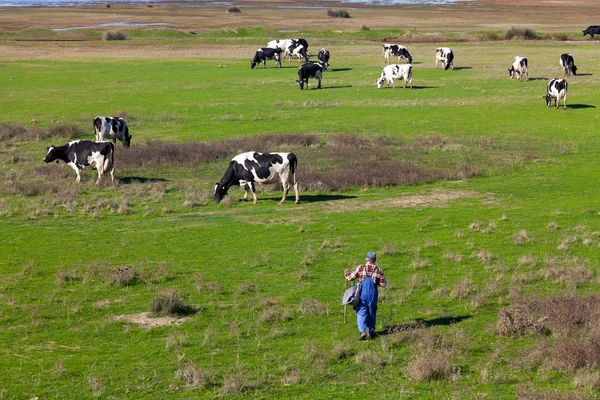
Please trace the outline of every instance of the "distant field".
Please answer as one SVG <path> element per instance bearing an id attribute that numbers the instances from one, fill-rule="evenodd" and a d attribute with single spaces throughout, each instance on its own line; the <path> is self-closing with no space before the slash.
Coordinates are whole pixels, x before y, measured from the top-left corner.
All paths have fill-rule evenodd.
<path id="1" fill-rule="evenodd" d="M 390 15 L 421 16 L 412 27 L 377 22 L 370 7 L 351 10 L 352 21 L 327 21 L 298 26 L 295 19 L 267 27 L 252 25 L 247 16 L 259 10 L 244 7 L 240 19 L 215 8 L 192 10 L 219 16 L 219 25 L 189 33 L 199 27 L 174 8 L 173 30 L 124 30 L 128 41 L 101 41 L 102 30 L 53 34 L 40 15 L 55 14 L 63 23 L 100 22 L 123 10 L 29 10 L 13 12 L 0 25 L 0 267 L 0 399 L 45 398 L 344 398 L 486 398 L 561 399 L 598 398 L 600 383 L 598 332 L 600 213 L 597 163 L 600 74 L 598 43 L 581 39 L 575 27 L 589 24 L 566 8 L 564 31 L 543 19 L 559 11 L 554 7 L 540 7 L 538 19 L 531 22 L 541 39 L 533 41 L 489 40 L 491 32 L 501 36 L 505 27 L 481 20 L 460 5 L 464 23 L 432 25 L 425 8 L 389 8 Z M 219 206 L 212 202 L 212 189 L 237 151 L 294 151 L 298 156 L 301 203 L 278 205 L 280 188 L 259 188 L 257 205 L 242 202 L 243 191 L 235 187 Z M 94 173 L 88 170 L 80 186 L 68 165 L 42 163 L 47 146 L 93 137 L 92 120 L 97 115 L 121 115 L 127 119 L 133 139 L 130 151 L 116 144 L 116 184 L 94 185 Z M 359 343 L 353 310 L 343 325 L 343 270 L 362 262 L 367 251 L 376 251 L 390 285 L 381 291 L 376 340 Z M 252 52 L 278 34 L 275 29 L 302 29 L 313 55 L 324 45 L 332 52 L 332 70 L 325 73 L 322 90 L 299 91 L 296 61 L 250 70 Z M 414 89 L 377 89 L 375 82 L 384 66 L 380 43 L 387 37 L 406 44 L 414 58 Z M 546 108 L 543 98 L 548 80 L 563 75 L 557 59 L 562 52 L 572 52 L 581 75 L 569 78 L 568 110 Z M 185 306 L 176 316 L 147 315 L 169 288 L 176 290 Z M 529 57 L 530 82 L 509 80 L 507 70 L 515 55 Z M 456 53 L 455 70 L 435 69 L 434 50 L 443 43 Z M 168 13 L 155 6 L 153 21 L 168 20 Z M 485 15 L 506 15 L 501 7 L 487 10 Z M 598 5 L 581 3 L 592 16 Z M 555 33 L 565 32 L 568 40 L 554 40 Z"/>

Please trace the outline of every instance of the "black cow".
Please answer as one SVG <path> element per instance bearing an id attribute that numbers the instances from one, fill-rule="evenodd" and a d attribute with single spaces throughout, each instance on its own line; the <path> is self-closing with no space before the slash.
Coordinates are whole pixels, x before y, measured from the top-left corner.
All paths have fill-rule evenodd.
<path id="1" fill-rule="evenodd" d="M 383 47 L 384 58 L 386 63 L 389 62 L 389 56 L 398 56 L 398 63 L 400 63 L 400 58 L 403 58 L 407 60 L 409 64 L 412 64 L 413 59 L 409 52 L 408 52 L 407 48 L 401 45 L 393 44 L 384 44 Z"/>
<path id="2" fill-rule="evenodd" d="M 558 108 L 561 98 L 563 98 L 563 109 L 566 109 L 567 93 L 568 85 L 566 80 L 562 79 L 554 78 L 548 83 L 547 90 L 547 94 L 543 97 L 546 101 L 546 107 L 548 108 L 551 104 L 552 99 L 554 99 L 555 107 Z"/>
<path id="3" fill-rule="evenodd" d="M 281 54 L 282 50 L 278 48 L 272 49 L 274 48 L 261 48 L 256 51 L 254 58 L 251 62 L 251 70 L 255 67 L 262 61 L 264 65 L 264 68 L 266 68 L 266 60 L 270 60 L 274 59 L 276 62 L 275 69 L 279 63 L 280 68 L 281 66 Z"/>
<path id="4" fill-rule="evenodd" d="M 328 49 L 326 48 L 321 48 L 319 51 L 318 55 L 317 57 L 320 61 L 325 67 L 325 72 L 328 68 L 329 66 L 328 60 L 329 62 L 330 57 L 330 53 Z"/>
<path id="5" fill-rule="evenodd" d="M 561 54 L 560 59 L 560 64 L 564 71 L 564 75 L 569 76 L 571 72 L 574 75 L 576 75 L 577 68 L 574 64 L 574 60 L 572 55 L 567 53 L 565 54 Z"/>
<path id="6" fill-rule="evenodd" d="M 308 91 L 308 78 L 313 78 L 317 79 L 318 83 L 317 89 L 321 88 L 321 80 L 323 71 L 327 69 L 324 64 L 320 62 L 314 63 L 310 62 L 303 65 L 299 68 L 298 73 L 299 78 L 298 80 L 301 90 L 303 90 L 305 82 Z"/>
<path id="7" fill-rule="evenodd" d="M 249 186 L 253 196 L 253 203 L 257 204 L 257 198 L 255 192 L 255 183 L 269 183 L 279 177 L 284 189 L 283 199 L 278 203 L 282 204 L 285 201 L 291 185 L 295 188 L 295 203 L 299 203 L 299 198 L 298 183 L 295 178 L 295 173 L 297 166 L 297 157 L 292 153 L 271 153 L 247 152 L 235 156 L 230 162 L 229 166 L 222 179 L 214 185 L 214 199 L 215 203 L 219 203 L 227 193 L 228 189 L 235 184 L 244 187 L 245 193 L 243 200 L 247 200 Z"/>
<path id="8" fill-rule="evenodd" d="M 76 183 L 80 183 L 81 177 L 81 170 L 85 168 L 96 168 L 98 172 L 98 178 L 95 184 L 98 184 L 102 176 L 105 172 L 110 172 L 112 181 L 114 184 L 114 144 L 110 142 L 98 142 L 85 140 L 81 141 L 77 140 L 58 147 L 52 146 L 48 147 L 47 154 L 43 160 L 47 163 L 54 161 L 58 162 L 61 160 L 74 169 L 77 175 Z"/>
<path id="9" fill-rule="evenodd" d="M 600 26 L 589 26 L 586 30 L 582 31 L 584 36 L 588 34 L 591 36 L 591 40 L 593 40 L 595 34 L 600 34 Z"/>

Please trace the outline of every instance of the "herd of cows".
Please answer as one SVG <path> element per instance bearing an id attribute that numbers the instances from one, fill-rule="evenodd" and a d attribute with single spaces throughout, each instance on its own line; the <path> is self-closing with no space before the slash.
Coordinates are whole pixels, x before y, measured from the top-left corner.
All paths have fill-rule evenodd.
<path id="1" fill-rule="evenodd" d="M 95 140 L 77 140 L 58 147 L 50 146 L 44 159 L 46 163 L 63 161 L 77 173 L 76 183 L 80 182 L 82 168 L 94 168 L 98 171 L 97 185 L 105 172 L 110 174 L 114 184 L 114 147 L 117 140 L 121 141 L 124 147 L 130 147 L 131 137 L 125 119 L 110 117 L 96 117 L 93 121 Z M 271 153 L 247 152 L 238 155 L 231 159 L 229 166 L 222 179 L 214 186 L 214 200 L 216 204 L 222 200 L 231 186 L 238 185 L 245 189 L 244 201 L 248 196 L 248 188 L 252 192 L 254 204 L 257 200 L 255 184 L 272 182 L 278 177 L 281 181 L 284 191 L 283 197 L 280 203 L 284 203 L 291 186 L 295 191 L 295 203 L 299 203 L 299 192 L 295 174 L 297 166 L 297 157 L 292 153 Z M 318 62 L 311 62 L 308 53 L 308 42 L 302 38 L 269 41 L 266 47 L 257 50 L 251 64 L 252 70 L 262 62 L 265 69 L 267 60 L 275 60 L 275 67 L 280 66 L 282 58 L 289 59 L 297 58 L 305 63 L 298 70 L 298 82 L 301 90 L 308 85 L 308 78 L 315 78 L 318 82 L 317 88 L 321 87 L 322 74 L 329 68 L 330 51 L 322 47 L 317 54 Z M 412 89 L 412 66 L 413 58 L 406 47 L 396 44 L 383 44 L 383 56 L 387 65 L 391 56 L 398 57 L 398 63 L 385 66 L 377 82 L 377 88 L 391 85 L 395 88 L 395 80 L 403 79 L 405 89 L 407 82 Z M 565 79 L 554 78 L 548 83 L 545 98 L 547 108 L 554 99 L 554 105 L 557 109 L 561 99 L 566 110 L 568 84 Z M 517 55 L 508 71 L 511 79 L 528 80 L 528 59 Z M 445 70 L 454 69 L 454 53 L 450 48 L 442 47 L 436 49 L 435 57 L 436 69 L 440 62 Z M 572 54 L 561 54 L 559 61 L 565 76 L 576 75 L 577 70 Z M 595 34 L 600 34 L 600 26 L 591 26 L 582 32 L 593 39 Z M 402 58 L 408 63 L 399 64 Z"/>

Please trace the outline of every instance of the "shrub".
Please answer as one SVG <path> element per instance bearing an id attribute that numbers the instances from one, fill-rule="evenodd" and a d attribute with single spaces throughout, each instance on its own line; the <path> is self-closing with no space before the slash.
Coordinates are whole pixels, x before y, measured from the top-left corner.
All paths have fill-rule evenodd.
<path id="1" fill-rule="evenodd" d="M 134 281 L 135 277 L 135 273 L 130 265 L 125 266 L 116 268 L 110 271 L 109 279 L 111 282 L 123 287 L 131 285 Z"/>
<path id="2" fill-rule="evenodd" d="M 153 297 L 150 307 L 152 313 L 156 315 L 185 315 L 193 313 L 193 308 L 184 304 L 183 297 L 177 290 L 170 288 L 161 290 Z"/>
<path id="3" fill-rule="evenodd" d="M 529 28 L 511 27 L 505 31 L 504 37 L 507 40 L 519 39 L 524 40 L 537 40 L 537 34 L 534 30 Z"/>
<path id="4" fill-rule="evenodd" d="M 366 25 L 362 24 L 360 29 L 364 31 L 370 31 L 370 27 Z"/>
<path id="5" fill-rule="evenodd" d="M 230 6 L 227 8 L 227 12 L 230 13 L 241 13 L 241 9 L 239 7 L 235 6 Z"/>
<path id="6" fill-rule="evenodd" d="M 103 38 L 106 41 L 125 40 L 126 40 L 126 36 L 124 32 L 120 31 L 108 31 L 104 33 Z"/>
<path id="7" fill-rule="evenodd" d="M 202 369 L 196 368 L 194 361 L 188 361 L 184 366 L 176 371 L 176 376 L 180 379 L 187 385 L 193 387 L 201 388 L 205 388 L 216 384 L 215 373 L 212 371 L 207 371 Z"/>
<path id="8" fill-rule="evenodd" d="M 328 8 L 327 13 L 328 18 L 350 18 L 350 14 L 347 10 L 337 9 L 329 9 Z"/>

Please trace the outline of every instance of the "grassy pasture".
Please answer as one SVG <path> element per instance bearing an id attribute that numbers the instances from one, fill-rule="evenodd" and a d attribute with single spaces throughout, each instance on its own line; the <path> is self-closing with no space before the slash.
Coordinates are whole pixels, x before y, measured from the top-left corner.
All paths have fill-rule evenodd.
<path id="1" fill-rule="evenodd" d="M 383 66 L 380 44 L 359 40 L 351 42 L 333 32 L 308 38 L 312 53 L 325 44 L 332 53 L 332 71 L 325 73 L 323 90 L 300 91 L 295 83 L 297 62 L 285 63 L 284 68 L 249 70 L 250 53 L 269 38 L 255 33 L 242 39 L 221 31 L 179 39 L 146 37 L 136 41 L 59 44 L 1 42 L 13 57 L 0 60 L 0 125 L 15 124 L 43 129 L 59 124 L 74 124 L 82 131 L 75 138 L 92 138 L 91 120 L 97 115 L 127 114 L 135 148 L 150 149 L 149 140 L 181 145 L 195 141 L 217 143 L 260 135 L 305 134 L 319 137 L 320 145 L 294 145 L 260 150 L 294 150 L 303 159 L 326 166 L 330 140 L 338 134 L 371 142 L 390 137 L 414 148 L 413 162 L 426 167 L 463 159 L 482 170 L 477 176 L 405 186 L 357 186 L 344 191 L 302 190 L 300 205 L 276 205 L 281 193 L 275 188 L 258 191 L 259 205 L 240 202 L 242 191 L 232 187 L 228 201 L 216 206 L 211 201 L 212 184 L 221 177 L 232 154 L 196 164 L 118 165 L 126 150 L 117 148 L 117 185 L 94 185 L 90 170 L 79 187 L 65 164 L 41 166 L 46 146 L 61 144 L 73 138 L 27 139 L 11 138 L 0 141 L 0 246 L 3 277 L 0 281 L 0 398 L 212 398 L 216 396 L 266 398 L 339 398 L 346 395 L 383 398 L 596 398 L 600 384 L 594 341 L 598 329 L 593 294 L 598 291 L 599 212 L 597 179 L 599 51 L 594 43 L 541 41 L 449 43 L 456 53 L 455 71 L 434 69 L 434 42 L 409 45 L 414 58 L 414 89 L 376 89 L 375 82 Z M 342 270 L 360 263 L 368 250 L 376 250 L 391 286 L 381 292 L 377 340 L 358 343 L 353 312 L 342 324 Z M 562 76 L 557 57 L 566 50 L 574 55 L 581 76 L 569 78 L 568 110 L 545 109 L 542 97 L 549 78 Z M 175 288 L 191 310 L 170 323 L 150 328 L 134 321 L 157 322 L 144 316 L 158 292 Z M 530 58 L 530 82 L 510 81 L 506 70 L 515 54 Z M 503 336 L 499 310 L 507 309 L 523 329 Z M 357 144 L 354 155 L 358 160 L 379 149 Z M 123 266 L 134 273 L 124 286 L 115 276 Z M 233 56 L 219 51 L 214 43 L 235 50 Z M 94 52 L 118 56 L 96 60 Z M 577 347 L 592 350 L 575 358 Z M 550 306 L 536 296 L 556 300 Z M 38 193 L 25 189 L 39 185 Z"/>

